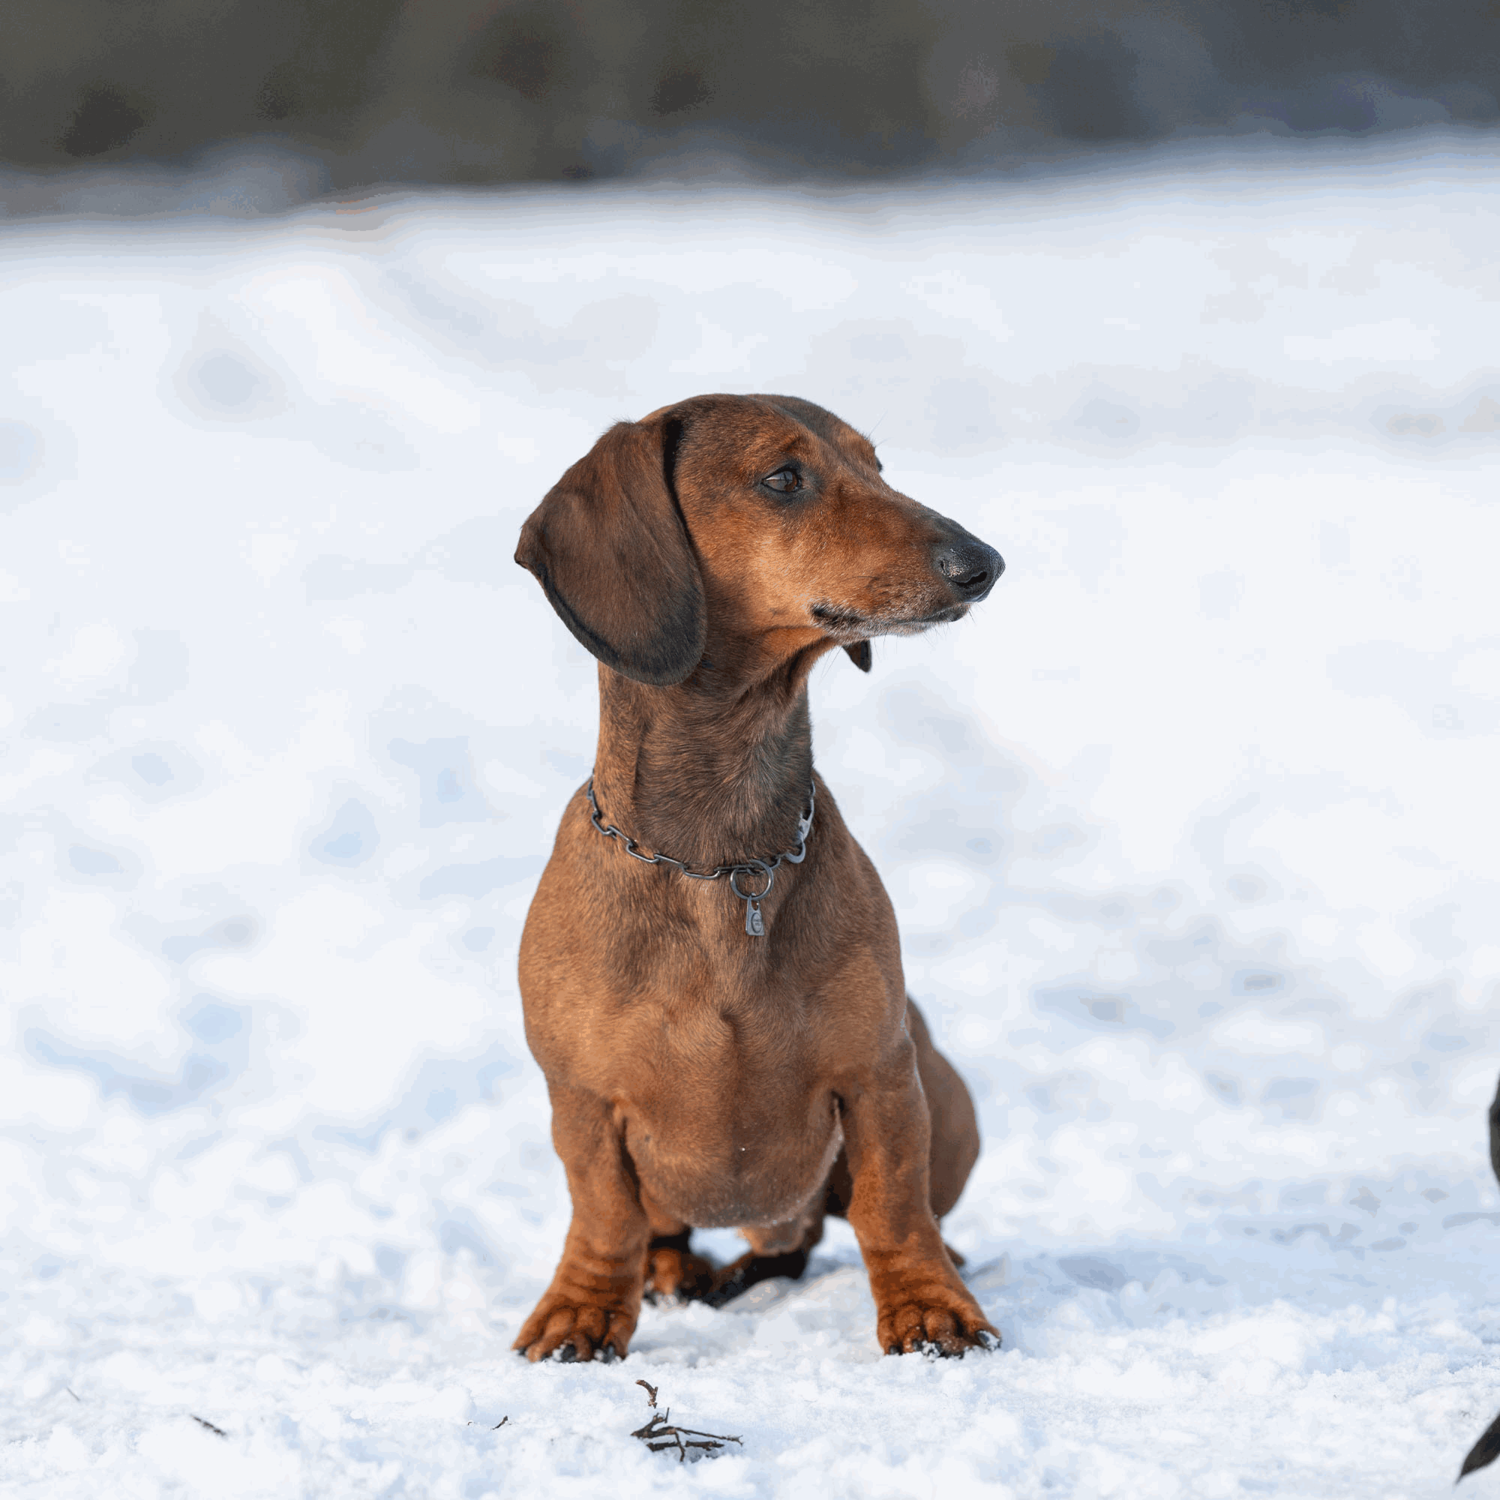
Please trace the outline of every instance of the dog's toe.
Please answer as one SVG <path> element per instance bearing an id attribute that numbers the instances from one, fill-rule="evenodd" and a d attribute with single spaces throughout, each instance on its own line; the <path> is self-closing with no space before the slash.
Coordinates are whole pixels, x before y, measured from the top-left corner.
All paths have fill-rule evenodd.
<path id="1" fill-rule="evenodd" d="M 917 1299 L 888 1309 L 881 1318 L 878 1332 L 882 1345 L 888 1353 L 919 1354 L 927 1358 L 961 1357 L 970 1349 L 991 1350 L 1000 1346 L 999 1334 L 985 1320 L 976 1303 L 966 1305 L 954 1298 L 946 1306 L 935 1300 Z"/>

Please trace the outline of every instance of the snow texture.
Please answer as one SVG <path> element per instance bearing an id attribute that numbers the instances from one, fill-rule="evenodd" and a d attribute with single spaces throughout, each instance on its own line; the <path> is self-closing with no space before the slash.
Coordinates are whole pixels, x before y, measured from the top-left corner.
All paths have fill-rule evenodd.
<path id="1" fill-rule="evenodd" d="M 0 1487 L 7 1496 L 892 1496 L 1439 1496 L 1500 1401 L 1500 1199 L 1485 1156 L 1484 1112 L 1500 1066 L 1500 636 L 1494 574 L 1500 543 L 1500 151 L 1474 136 L 1368 148 L 1228 146 L 1140 157 L 1128 172 L 860 192 L 658 188 L 326 202 L 276 219 L 11 222 L 0 235 L 0 622 L 0 971 L 6 1027 L 0 1057 Z M 508 1345 L 555 1263 L 568 1213 L 541 1077 L 525 1050 L 514 972 L 520 926 L 564 803 L 590 767 L 596 672 L 510 558 L 523 515 L 608 423 L 703 390 L 783 391 L 819 401 L 875 436 L 890 480 L 1001 548 L 1010 569 L 990 601 L 950 630 L 877 645 L 870 678 L 831 658 L 812 686 L 818 765 L 887 882 L 903 928 L 908 982 L 979 1101 L 986 1151 L 946 1229 L 1006 1347 L 959 1361 L 882 1358 L 854 1238 L 836 1225 L 803 1283 L 771 1282 L 728 1308 L 648 1309 L 624 1364 L 528 1367 Z M 641 1378 L 684 1425 L 743 1437 L 722 1456 L 683 1466 L 629 1436 L 649 1415 Z M 1493 1470 L 1463 1493 L 1500 1495 Z"/>

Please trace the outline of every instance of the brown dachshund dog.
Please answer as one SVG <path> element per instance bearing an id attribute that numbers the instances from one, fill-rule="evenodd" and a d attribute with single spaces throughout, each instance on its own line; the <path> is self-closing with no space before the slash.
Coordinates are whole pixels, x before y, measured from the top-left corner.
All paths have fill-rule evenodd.
<path id="1" fill-rule="evenodd" d="M 957 620 L 988 594 L 1004 566 L 997 553 L 953 522 L 889 488 L 870 442 L 823 408 L 788 397 L 703 395 L 614 427 L 561 478 L 524 525 L 517 554 L 575 637 L 599 660 L 600 728 L 593 780 L 570 801 L 524 928 L 519 965 L 528 1041 L 550 1087 L 554 1143 L 566 1169 L 574 1213 L 558 1270 L 514 1345 L 531 1360 L 624 1357 L 645 1295 L 723 1300 L 765 1276 L 801 1274 L 828 1212 L 848 1217 L 871 1280 L 882 1350 L 952 1354 L 999 1343 L 939 1235 L 938 1219 L 955 1204 L 980 1149 L 972 1100 L 905 992 L 896 921 L 882 883 L 813 768 L 807 689 L 812 664 L 837 645 L 868 671 L 871 639 Z M 690 1227 L 739 1226 L 751 1249 L 719 1271 L 689 1250 Z"/>

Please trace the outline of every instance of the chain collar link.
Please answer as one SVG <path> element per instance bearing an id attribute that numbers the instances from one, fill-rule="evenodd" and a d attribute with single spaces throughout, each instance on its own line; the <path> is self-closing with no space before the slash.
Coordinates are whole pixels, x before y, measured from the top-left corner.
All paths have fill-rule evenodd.
<path id="1" fill-rule="evenodd" d="M 804 860 L 815 813 L 815 784 L 810 782 L 807 808 L 799 818 L 796 846 L 765 859 L 753 859 L 720 866 L 708 871 L 694 870 L 688 863 L 663 853 L 643 853 L 635 840 L 614 825 L 603 822 L 595 795 L 592 773 L 586 792 L 592 826 L 602 835 L 620 842 L 629 856 L 647 865 L 669 865 L 691 880 L 712 881 L 727 876 L 733 895 L 746 902 L 746 931 L 749 936 L 764 936 L 764 924 L 759 905 L 769 894 L 774 883 L 774 872 L 782 863 L 799 864 Z M 765 887 L 752 895 L 740 889 L 741 876 L 764 876 Z"/>

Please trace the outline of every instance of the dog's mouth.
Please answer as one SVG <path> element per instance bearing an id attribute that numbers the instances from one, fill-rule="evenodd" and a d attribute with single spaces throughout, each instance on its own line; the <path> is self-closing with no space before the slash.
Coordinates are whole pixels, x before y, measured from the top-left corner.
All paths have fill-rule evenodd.
<path id="1" fill-rule="evenodd" d="M 811 617 L 834 641 L 844 645 L 853 644 L 882 635 L 916 635 L 934 626 L 954 622 L 964 617 L 970 608 L 968 602 L 958 602 L 921 616 L 875 613 L 870 614 L 826 603 L 815 603 L 810 608 Z"/>

